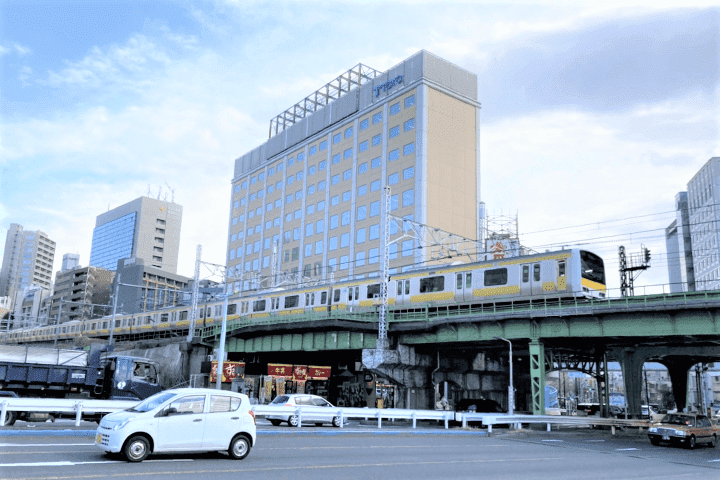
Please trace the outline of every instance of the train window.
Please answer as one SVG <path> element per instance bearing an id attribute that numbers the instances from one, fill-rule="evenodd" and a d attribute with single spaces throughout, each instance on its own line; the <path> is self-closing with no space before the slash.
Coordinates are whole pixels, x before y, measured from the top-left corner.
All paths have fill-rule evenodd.
<path id="1" fill-rule="evenodd" d="M 163 313 L 162 315 L 161 313 L 161 317 L 160 319 L 161 323 L 168 322 L 168 315 L 167 313 Z"/>
<path id="2" fill-rule="evenodd" d="M 472 286 L 472 273 L 466 273 L 466 288 L 471 288 Z"/>
<path id="3" fill-rule="evenodd" d="M 206 317 L 209 318 L 212 316 L 212 307 L 207 307 Z"/>
<path id="4" fill-rule="evenodd" d="M 179 319 L 180 321 L 185 320 L 187 320 L 188 316 L 188 311 L 181 311 L 179 315 Z"/>
<path id="5" fill-rule="evenodd" d="M 359 300 L 359 286 L 356 286 L 355 289 L 355 299 L 358 300 Z"/>
<path id="6" fill-rule="evenodd" d="M 368 285 L 367 290 L 367 297 L 368 299 L 372 299 L 376 297 L 380 297 L 381 290 L 380 288 L 380 284 L 374 284 L 372 285 Z"/>
<path id="7" fill-rule="evenodd" d="M 338 302 L 340 301 L 341 292 L 340 289 L 335 289 L 334 292 L 333 302 L 337 303 Z"/>
<path id="8" fill-rule="evenodd" d="M 260 311 L 264 311 L 266 307 L 266 300 L 260 300 L 253 302 L 253 311 L 256 312 Z"/>
<path id="9" fill-rule="evenodd" d="M 108 325 L 108 322 L 106 321 L 102 323 L 102 329 L 107 329 Z"/>
<path id="10" fill-rule="evenodd" d="M 457 275 L 456 273 L 456 288 L 457 290 L 461 290 L 462 288 L 462 273 L 458 273 Z"/>
<path id="11" fill-rule="evenodd" d="M 121 320 L 115 320 L 115 328 L 119 328 L 121 325 Z"/>
<path id="12" fill-rule="evenodd" d="M 322 292 L 321 295 L 320 304 L 325 305 L 327 302 L 327 292 Z"/>
<path id="13" fill-rule="evenodd" d="M 537 263 L 533 265 L 533 275 L 534 281 L 539 281 L 540 279 L 540 265 L 541 264 Z"/>
<path id="14" fill-rule="evenodd" d="M 443 291 L 444 289 L 444 284 L 445 276 L 436 276 L 432 277 L 424 278 L 420 280 L 420 293 L 425 293 Z"/>
<path id="15" fill-rule="evenodd" d="M 503 285 L 507 283 L 507 268 L 501 268 L 499 269 L 489 270 L 485 272 L 484 279 L 484 285 L 487 286 Z"/>
<path id="16" fill-rule="evenodd" d="M 220 317 L 221 313 L 221 310 L 222 306 L 218 305 L 216 306 L 215 307 L 215 317 Z"/>
<path id="17" fill-rule="evenodd" d="M 199 318 L 202 319 L 204 318 L 205 308 L 201 308 L 199 312 Z"/>
<path id="18" fill-rule="evenodd" d="M 145 324 L 149 324 L 148 325 L 152 323 L 152 317 L 150 316 L 146 316 L 145 319 Z"/>
<path id="19" fill-rule="evenodd" d="M 91 330 L 95 330 L 96 328 L 96 324 L 95 322 L 91 324 L 90 328 Z"/>
<path id="20" fill-rule="evenodd" d="M 284 302 L 284 308 L 290 308 L 298 306 L 299 300 L 299 296 L 297 295 L 292 295 L 294 296 L 289 296 L 285 297 Z"/>
<path id="21" fill-rule="evenodd" d="M 561 276 L 561 277 L 566 275 L 566 262 L 564 261 L 560 261 L 558 264 L 558 275 Z"/>
<path id="22" fill-rule="evenodd" d="M 529 265 L 523 265 L 522 276 L 522 281 L 525 283 L 529 281 Z"/>
<path id="23" fill-rule="evenodd" d="M 227 309 L 227 313 L 228 315 L 232 315 L 236 313 L 237 311 L 237 304 L 229 304 Z"/>
<path id="24" fill-rule="evenodd" d="M 315 303 L 315 293 L 312 293 L 311 296 L 311 305 L 314 305 Z"/>
<path id="25" fill-rule="evenodd" d="M 405 295 L 409 295 L 410 291 L 410 280 L 406 280 L 405 283 Z"/>
<path id="26" fill-rule="evenodd" d="M 397 281 L 397 295 L 401 295 L 402 294 L 402 290 L 403 282 L 401 281 Z"/>
<path id="27" fill-rule="evenodd" d="M 348 295 L 348 300 L 351 301 L 353 300 L 353 294 L 354 290 L 351 286 L 348 290 L 349 290 Z"/>

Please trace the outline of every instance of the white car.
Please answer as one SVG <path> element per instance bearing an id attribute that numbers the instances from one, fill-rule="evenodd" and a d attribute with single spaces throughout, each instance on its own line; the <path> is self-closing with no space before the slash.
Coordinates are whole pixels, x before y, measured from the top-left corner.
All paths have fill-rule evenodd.
<path id="1" fill-rule="evenodd" d="M 129 409 L 107 415 L 101 421 L 97 430 L 95 444 L 107 453 L 120 453 L 130 462 L 141 462 L 151 453 L 225 451 L 234 459 L 244 459 L 256 442 L 256 429 L 254 412 L 250 408 L 250 403 L 247 395 L 221 390 L 185 388 L 168 390 L 154 395 Z"/>
<path id="2" fill-rule="evenodd" d="M 319 396 L 307 394 L 288 394 L 276 397 L 268 406 L 271 407 L 276 406 L 281 407 L 285 406 L 292 407 L 300 406 L 334 408 L 332 404 L 323 398 Z M 318 426 L 322 426 L 325 423 L 330 423 L 335 427 L 340 427 L 340 417 L 334 411 L 322 412 L 317 409 L 313 409 L 301 413 L 303 423 L 314 423 Z M 277 426 L 286 421 L 291 427 L 299 427 L 299 422 L 298 415 L 279 414 L 277 415 L 266 415 L 265 418 L 269 420 L 273 426 Z"/>

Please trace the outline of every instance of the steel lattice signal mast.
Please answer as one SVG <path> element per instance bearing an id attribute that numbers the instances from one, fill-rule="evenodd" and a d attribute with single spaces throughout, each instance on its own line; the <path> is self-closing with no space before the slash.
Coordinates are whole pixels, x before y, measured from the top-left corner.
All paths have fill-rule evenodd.
<path id="1" fill-rule="evenodd" d="M 621 289 L 621 297 L 634 296 L 634 280 L 644 271 L 650 268 L 650 262 L 651 252 L 643 244 L 641 247 L 641 253 L 626 256 L 625 246 L 619 246 L 619 258 L 620 268 L 619 266 Z"/>

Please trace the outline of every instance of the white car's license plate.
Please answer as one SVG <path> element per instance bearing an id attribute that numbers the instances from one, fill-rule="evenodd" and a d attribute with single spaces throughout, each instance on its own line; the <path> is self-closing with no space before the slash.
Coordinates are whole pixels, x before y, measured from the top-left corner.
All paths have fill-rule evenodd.
<path id="1" fill-rule="evenodd" d="M 98 433 L 96 436 L 96 443 L 101 443 L 101 440 L 102 434 Z"/>
<path id="2" fill-rule="evenodd" d="M 670 439 L 668 435 L 663 435 L 662 438 L 662 440 L 669 441 L 667 440 L 671 440 Z"/>

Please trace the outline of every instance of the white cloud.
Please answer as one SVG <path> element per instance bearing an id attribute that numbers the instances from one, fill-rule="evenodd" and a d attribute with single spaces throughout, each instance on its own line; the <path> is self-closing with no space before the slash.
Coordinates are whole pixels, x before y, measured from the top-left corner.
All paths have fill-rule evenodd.
<path id="1" fill-rule="evenodd" d="M 14 42 L 13 46 L 18 55 L 18 56 L 23 56 L 28 55 L 32 53 L 32 50 L 29 48 Z"/>
<path id="2" fill-rule="evenodd" d="M 1 57 L 11 52 L 12 50 L 9 48 L 0 45 L 0 57 Z"/>

